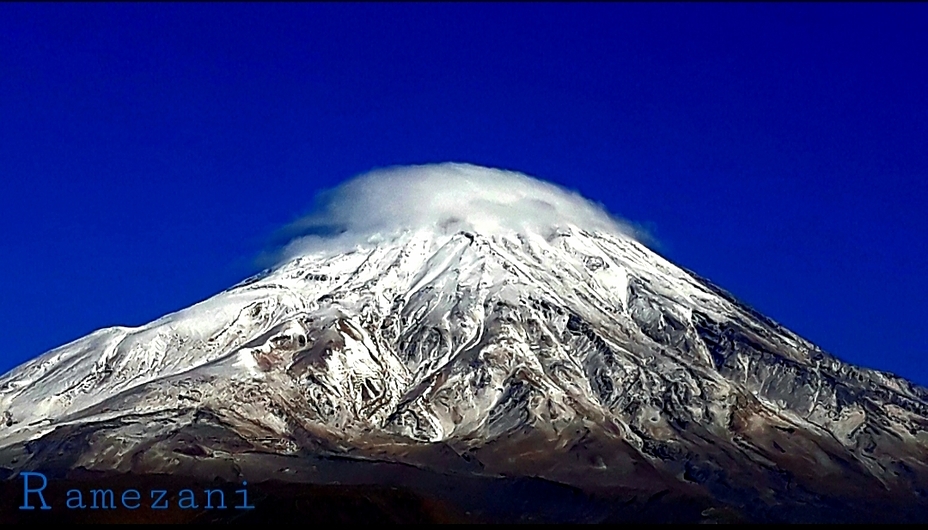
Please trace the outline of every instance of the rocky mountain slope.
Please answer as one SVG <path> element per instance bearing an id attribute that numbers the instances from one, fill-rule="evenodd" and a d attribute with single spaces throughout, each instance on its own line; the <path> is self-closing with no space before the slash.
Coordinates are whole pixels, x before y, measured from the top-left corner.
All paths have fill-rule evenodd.
<path id="1" fill-rule="evenodd" d="M 647 520 L 925 521 L 928 511 L 928 390 L 891 375 L 846 364 L 740 303 L 705 280 L 669 262 L 625 234 L 563 223 L 548 230 L 486 231 L 429 226 L 405 229 L 347 249 L 311 251 L 196 305 L 138 328 L 107 328 L 49 352 L 0 378 L 0 467 L 9 479 L 24 470 L 40 470 L 58 478 L 84 473 L 182 476 L 302 484 L 390 485 L 448 505 L 480 520 L 625 520 L 639 513 Z"/>

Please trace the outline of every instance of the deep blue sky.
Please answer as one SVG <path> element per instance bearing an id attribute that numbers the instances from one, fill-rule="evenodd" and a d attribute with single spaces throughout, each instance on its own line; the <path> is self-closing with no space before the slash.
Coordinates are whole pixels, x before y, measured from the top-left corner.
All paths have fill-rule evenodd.
<path id="1" fill-rule="evenodd" d="M 928 5 L 419 5 L 0 5 L 0 371 L 106 325 L 139 325 L 210 296 L 258 270 L 254 260 L 273 243 L 275 231 L 310 208 L 314 194 L 361 172 L 387 165 L 458 161 L 522 171 L 569 187 L 651 230 L 664 256 L 704 276 L 844 360 L 891 371 L 928 385 L 928 214 Z"/>

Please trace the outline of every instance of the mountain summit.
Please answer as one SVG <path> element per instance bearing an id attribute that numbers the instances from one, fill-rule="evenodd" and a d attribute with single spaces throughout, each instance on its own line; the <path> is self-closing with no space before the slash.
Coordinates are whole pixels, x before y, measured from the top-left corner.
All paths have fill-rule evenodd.
<path id="1" fill-rule="evenodd" d="M 11 481 L 22 471 L 41 471 L 60 480 L 127 476 L 276 484 L 317 488 L 391 488 L 419 502 L 407 509 L 390 499 L 372 510 L 385 517 L 442 513 L 451 519 L 569 521 L 673 520 L 826 521 L 925 521 L 928 515 L 928 391 L 893 375 L 846 364 L 742 304 L 707 281 L 663 259 L 635 239 L 635 231 L 578 196 L 515 173 L 451 164 L 380 172 L 357 179 L 325 196 L 318 212 L 292 225 L 300 237 L 286 248 L 282 264 L 205 301 L 141 327 L 105 329 L 51 351 L 0 378 L 0 470 Z"/>

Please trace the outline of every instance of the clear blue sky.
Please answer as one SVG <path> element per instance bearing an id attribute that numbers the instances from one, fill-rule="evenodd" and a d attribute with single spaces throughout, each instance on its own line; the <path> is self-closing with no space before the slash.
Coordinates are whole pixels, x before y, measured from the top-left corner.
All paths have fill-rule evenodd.
<path id="1" fill-rule="evenodd" d="M 707 277 L 754 307 L 843 359 L 928 383 L 928 6 L 924 4 L 607 5 L 215 5 L 1 4 L 0 17 L 0 372 L 105 325 L 138 325 L 204 299 L 258 270 L 254 259 L 275 242 L 275 231 L 309 209 L 315 192 L 378 166 L 455 161 L 519 170 L 574 189 L 620 215 L 650 228 L 666 257 Z"/>

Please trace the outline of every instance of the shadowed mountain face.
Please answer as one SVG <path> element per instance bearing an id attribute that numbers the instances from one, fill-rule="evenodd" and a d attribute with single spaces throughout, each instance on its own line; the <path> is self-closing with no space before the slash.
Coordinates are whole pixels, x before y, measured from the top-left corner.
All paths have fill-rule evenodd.
<path id="1" fill-rule="evenodd" d="M 255 509 L 249 512 L 194 510 L 169 512 L 181 520 L 488 521 L 928 521 L 928 391 L 894 376 L 845 364 L 743 305 L 704 280 L 668 262 L 628 237 L 570 226 L 548 233 L 496 234 L 410 230 L 349 251 L 309 253 L 201 303 L 140 328 L 107 328 L 41 356 L 0 378 L 0 467 L 6 478 L 2 521 L 55 517 L 68 521 L 152 517 L 152 511 L 92 513 L 62 507 L 70 487 L 202 488 L 204 484 L 251 484 Z M 23 471 L 43 471 L 57 506 L 46 513 L 21 512 Z"/>

